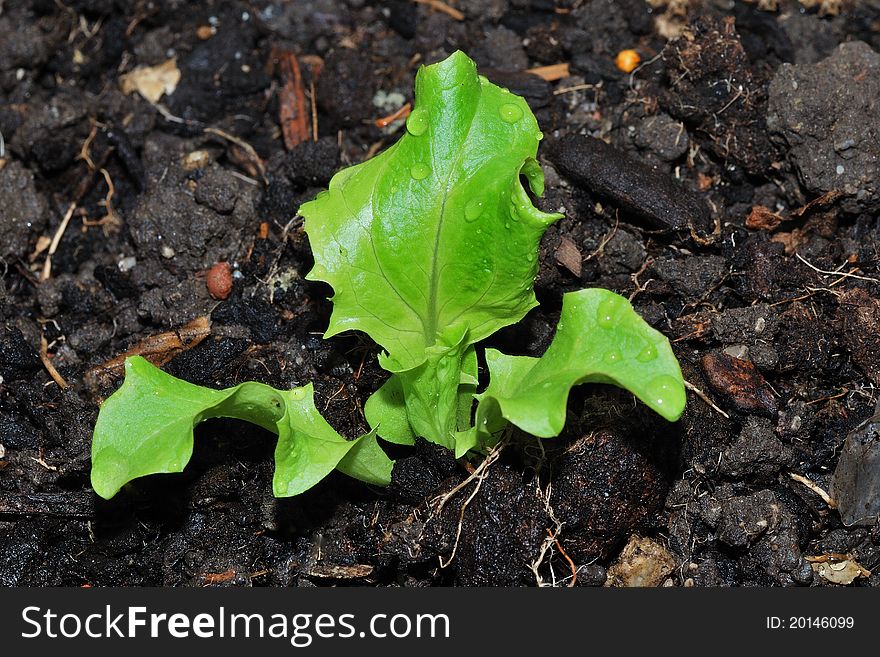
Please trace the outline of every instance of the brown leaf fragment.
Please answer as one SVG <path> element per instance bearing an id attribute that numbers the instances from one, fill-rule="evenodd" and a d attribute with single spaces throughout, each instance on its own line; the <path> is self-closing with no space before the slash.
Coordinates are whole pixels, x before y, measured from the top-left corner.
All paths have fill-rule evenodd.
<path id="1" fill-rule="evenodd" d="M 195 319 L 178 329 L 165 332 L 145 338 L 133 347 L 116 357 L 90 369 L 84 377 L 92 384 L 105 384 L 122 375 L 125 359 L 130 356 L 138 355 L 145 358 L 158 367 L 168 362 L 181 352 L 195 347 L 210 334 L 211 328 L 210 319 L 206 316 L 202 316 Z"/>
<path id="2" fill-rule="evenodd" d="M 575 276 L 580 278 L 582 271 L 582 255 L 576 244 L 569 237 L 563 237 L 560 242 L 555 251 L 555 258 L 557 263 L 565 268 Z"/>
<path id="3" fill-rule="evenodd" d="M 745 222 L 746 227 L 755 230 L 773 231 L 785 220 L 782 216 L 761 205 L 754 205 L 750 213 Z"/>

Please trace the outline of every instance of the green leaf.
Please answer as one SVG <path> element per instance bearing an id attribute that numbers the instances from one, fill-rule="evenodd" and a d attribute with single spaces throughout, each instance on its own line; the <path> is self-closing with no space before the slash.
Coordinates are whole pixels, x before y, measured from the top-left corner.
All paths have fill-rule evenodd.
<path id="1" fill-rule="evenodd" d="M 407 133 L 385 152 L 364 163 L 342 170 L 332 179 L 328 190 L 300 208 L 316 263 L 307 278 L 328 282 L 334 289 L 333 310 L 326 338 L 352 328 L 366 332 L 387 351 L 394 372 L 414 369 L 430 360 L 430 349 L 440 342 L 442 334 L 466 335 L 464 348 L 521 319 L 537 303 L 531 286 L 537 271 L 537 247 L 546 227 L 562 215 L 544 213 L 534 207 L 519 179 L 522 172 L 534 192 L 541 193 L 544 177 L 534 157 L 542 134 L 525 100 L 477 75 L 473 61 L 458 51 L 444 61 L 421 69 L 416 78 L 416 104 L 407 122 Z"/>
<path id="2" fill-rule="evenodd" d="M 416 438 L 408 419 L 401 378 L 396 374 L 392 374 L 388 380 L 375 392 L 368 399 L 364 406 L 364 414 L 369 424 L 380 437 L 392 443 L 403 445 L 413 445 Z"/>
<path id="3" fill-rule="evenodd" d="M 534 436 L 549 437 L 558 435 L 564 427 L 568 394 L 574 385 L 589 382 L 609 383 L 628 390 L 667 420 L 676 421 L 683 412 L 686 396 L 680 368 L 667 339 L 641 319 L 626 299 L 607 290 L 589 289 L 564 295 L 563 306 L 556 334 L 542 358 L 505 355 L 490 348 L 485 354 L 491 377 L 487 390 L 479 395 L 475 432 L 465 432 L 457 437 L 457 452 L 491 444 L 491 436 L 503 427 L 501 417 Z"/>
<path id="4" fill-rule="evenodd" d="M 287 391 L 279 391 L 264 384 L 249 382 L 223 390 L 213 390 L 185 382 L 163 372 L 138 356 L 125 360 L 126 377 L 122 386 L 103 403 L 95 428 L 92 446 L 92 486 L 100 496 L 109 499 L 127 482 L 148 474 L 182 472 L 192 455 L 194 427 L 208 418 L 229 417 L 251 422 L 277 434 L 276 465 L 273 488 L 277 496 L 291 496 L 307 490 L 335 468 L 363 481 L 381 485 L 389 484 L 392 463 L 377 444 L 372 432 L 351 442 L 336 433 L 315 409 L 312 385 Z"/>

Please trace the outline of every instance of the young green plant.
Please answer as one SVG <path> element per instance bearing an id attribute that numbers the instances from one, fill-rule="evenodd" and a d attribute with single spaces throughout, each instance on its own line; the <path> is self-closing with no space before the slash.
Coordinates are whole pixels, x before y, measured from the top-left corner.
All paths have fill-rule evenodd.
<path id="1" fill-rule="evenodd" d="M 554 437 L 562 431 L 570 388 L 584 382 L 610 383 L 629 390 L 668 421 L 675 421 L 683 411 L 686 397 L 681 373 L 668 341 L 636 314 L 627 300 L 607 290 L 592 289 L 566 294 L 555 336 L 542 357 L 508 356 L 489 348 L 484 355 L 491 379 L 479 395 L 477 344 L 503 327 L 519 322 L 537 303 L 533 290 L 539 243 L 547 227 L 562 216 L 537 210 L 521 182 L 524 176 L 533 195 L 543 194 L 543 173 L 535 158 L 542 135 L 526 101 L 478 75 L 473 61 L 458 51 L 445 60 L 419 70 L 416 80 L 416 104 L 406 123 L 406 134 L 381 155 L 335 174 L 328 189 L 300 208 L 316 264 L 307 278 L 328 283 L 334 289 L 333 309 L 325 339 L 350 329 L 365 332 L 383 349 L 378 362 L 391 376 L 365 404 L 365 416 L 373 431 L 350 442 L 337 434 L 315 409 L 311 385 L 283 392 L 252 381 L 219 392 L 177 380 L 139 358 L 128 359 L 124 384 L 102 407 L 94 433 L 92 483 L 99 495 L 110 498 L 127 482 L 145 474 L 181 471 L 191 456 L 194 426 L 210 417 L 234 417 L 252 422 L 278 434 L 274 494 L 292 496 L 311 487 L 335 468 L 371 484 L 388 484 L 392 465 L 375 438 L 411 445 L 418 436 L 453 450 L 457 456 L 485 451 L 497 442 L 509 424 L 538 437 Z"/>

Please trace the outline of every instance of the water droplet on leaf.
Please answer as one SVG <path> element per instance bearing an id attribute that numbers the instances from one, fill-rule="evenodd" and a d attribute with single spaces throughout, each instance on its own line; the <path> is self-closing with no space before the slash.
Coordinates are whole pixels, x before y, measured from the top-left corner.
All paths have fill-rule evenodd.
<path id="1" fill-rule="evenodd" d="M 483 201 L 476 199 L 472 199 L 465 205 L 465 217 L 468 222 L 475 221 L 483 213 Z"/>
<path id="2" fill-rule="evenodd" d="M 620 362 L 622 360 L 622 356 L 620 352 L 616 350 L 611 350 L 605 354 L 604 359 L 607 363 L 612 364 Z"/>
<path id="3" fill-rule="evenodd" d="M 607 329 L 611 328 L 617 323 L 618 317 L 627 304 L 626 300 L 619 296 L 615 295 L 607 298 L 600 303 L 597 310 L 597 321 L 600 326 Z"/>
<path id="4" fill-rule="evenodd" d="M 649 401 L 657 405 L 670 405 L 676 402 L 679 397 L 683 394 L 677 380 L 668 375 L 661 375 L 652 380 L 647 387 L 646 394 Z"/>
<path id="5" fill-rule="evenodd" d="M 514 123 L 524 116 L 522 109 L 518 106 L 511 103 L 501 105 L 499 112 L 502 120 L 508 123 Z"/>
<path id="6" fill-rule="evenodd" d="M 428 125 L 428 111 L 422 108 L 416 108 L 406 120 L 406 127 L 409 133 L 415 136 L 420 136 L 426 132 Z"/>
<path id="7" fill-rule="evenodd" d="M 656 359 L 658 355 L 657 348 L 653 345 L 648 345 L 642 349 L 642 350 L 637 356 L 637 360 L 641 362 L 649 362 Z"/>
<path id="8" fill-rule="evenodd" d="M 410 172 L 413 179 L 417 180 L 421 180 L 425 178 L 429 175 L 430 171 L 429 166 L 423 163 L 417 163 L 411 167 Z"/>

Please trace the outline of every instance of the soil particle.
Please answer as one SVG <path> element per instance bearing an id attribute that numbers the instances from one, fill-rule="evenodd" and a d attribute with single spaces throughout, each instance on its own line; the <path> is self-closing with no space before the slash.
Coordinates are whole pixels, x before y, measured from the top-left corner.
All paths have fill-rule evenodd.
<path id="1" fill-rule="evenodd" d="M 705 256 L 692 256 L 686 259 L 670 258 L 664 258 L 654 261 L 651 267 L 655 273 L 685 299 L 689 301 L 706 296 L 721 282 L 728 272 L 728 265 L 726 259 L 720 256 L 709 255 Z"/>
<path id="2" fill-rule="evenodd" d="M 675 183 L 667 176 L 598 139 L 581 135 L 570 135 L 549 144 L 547 154 L 557 171 L 585 190 L 589 191 L 648 222 L 655 227 L 667 230 L 686 230 L 690 227 L 701 232 L 708 232 L 711 220 L 708 210 L 701 199 Z"/>
<path id="3" fill-rule="evenodd" d="M 707 353 L 701 360 L 703 372 L 712 390 L 724 399 L 726 403 L 741 413 L 755 413 L 772 417 L 776 415 L 778 406 L 774 393 L 754 363 L 722 353 Z"/>
<path id="4" fill-rule="evenodd" d="M 773 241 L 762 241 L 756 238 L 739 245 L 731 254 L 734 272 L 741 275 L 734 276 L 734 280 L 748 297 L 766 301 L 779 301 L 800 296 L 803 283 L 816 281 L 803 263 L 785 258 L 785 247 L 781 243 Z"/>
<path id="5" fill-rule="evenodd" d="M 750 479 L 766 482 L 772 481 L 781 470 L 794 464 L 794 458 L 791 448 L 785 445 L 776 437 L 773 426 L 769 420 L 762 418 L 748 417 L 736 441 L 723 451 L 718 473 L 731 478 L 741 480 Z"/>
<path id="6" fill-rule="evenodd" d="M 12 381 L 26 376 L 41 367 L 39 356 L 33 347 L 29 344 L 20 330 L 15 327 L 0 325 L 0 376 L 5 381 Z"/>
<path id="7" fill-rule="evenodd" d="M 645 261 L 647 254 L 644 242 L 632 232 L 619 228 L 605 244 L 598 257 L 598 264 L 601 272 L 608 275 L 623 274 L 629 274 L 638 270 Z"/>
<path id="8" fill-rule="evenodd" d="M 545 529 L 550 526 L 550 520 L 542 498 L 534 483 L 524 484 L 522 475 L 503 463 L 496 463 L 490 467 L 477 495 L 470 503 L 461 518 L 461 506 L 473 492 L 473 483 L 447 502 L 440 517 L 429 523 L 426 530 L 425 545 L 442 553 L 451 551 L 460 521 L 461 529 L 454 563 L 457 569 L 457 582 L 465 586 L 505 586 L 522 585 L 535 579 L 528 566 L 535 558 L 546 535 Z"/>
<path id="9" fill-rule="evenodd" d="M 424 502 L 444 481 L 458 472 L 459 467 L 449 451 L 420 439 L 416 443 L 413 454 L 396 460 L 392 475 L 392 482 L 388 492 L 402 501 L 417 504 Z"/>
<path id="10" fill-rule="evenodd" d="M 843 340 L 853 360 L 876 385 L 880 386 L 880 334 L 877 329 L 880 324 L 880 302 L 863 289 L 859 288 L 849 291 L 840 297 L 836 316 L 843 326 Z"/>
<path id="11" fill-rule="evenodd" d="M 687 132 L 682 124 L 664 113 L 646 117 L 639 122 L 635 129 L 633 136 L 634 144 L 658 159 L 665 162 L 672 162 L 686 153 L 689 146 L 689 140 Z"/>
<path id="12" fill-rule="evenodd" d="M 771 369 L 777 365 L 779 356 L 774 346 L 778 313 L 775 309 L 764 303 L 742 308 L 731 308 L 719 313 L 713 314 L 711 322 L 714 337 L 725 345 L 745 348 L 741 357 L 751 361 L 760 369 Z"/>
<path id="13" fill-rule="evenodd" d="M 650 430 L 645 427 L 626 433 L 621 429 L 597 431 L 572 443 L 555 459 L 553 466 L 552 493 L 550 503 L 558 519 L 564 523 L 563 545 L 575 562 L 585 562 L 595 558 L 604 558 L 613 549 L 639 524 L 655 512 L 662 504 L 668 484 L 664 454 L 668 458 L 670 450 L 659 445 L 665 441 L 660 435 L 649 438 Z"/>
<path id="14" fill-rule="evenodd" d="M 786 59 L 796 64 L 813 64 L 827 57 L 838 45 L 839 37 L 834 34 L 834 29 L 829 21 L 819 19 L 814 15 L 794 11 L 785 13 L 779 16 L 779 24 L 792 44 L 797 44 L 798 48 L 792 48 L 790 52 L 793 59 Z"/>
<path id="15" fill-rule="evenodd" d="M 36 191 L 33 174 L 19 162 L 12 160 L 0 169 L 0 207 L 4 208 L 0 216 L 0 233 L 3 237 L 0 243 L 0 257 L 25 257 L 28 252 L 31 239 L 41 232 L 46 222 L 47 206 L 43 197 Z"/>
<path id="16" fill-rule="evenodd" d="M 254 187 L 219 170 L 211 174 L 202 201 L 221 207 L 225 215 L 206 205 L 199 203 L 185 185 L 185 177 L 175 164 L 168 167 L 163 184 L 155 186 L 144 194 L 134 209 L 128 223 L 132 238 L 142 253 L 148 253 L 167 262 L 169 266 L 190 271 L 206 270 L 217 261 L 234 261 L 243 247 L 242 229 L 248 225 L 255 225 Z"/>
<path id="17" fill-rule="evenodd" d="M 478 500 L 473 512 L 467 515 L 462 528 L 462 537 L 457 555 L 458 580 L 464 586 L 499 586 L 527 583 L 533 574 L 526 567 L 534 558 L 544 537 L 549 518 L 541 500 L 532 487 L 522 485 L 519 473 L 500 468 L 483 483 L 486 487 L 485 496 Z"/>
<path id="18" fill-rule="evenodd" d="M 334 138 L 321 138 L 317 142 L 303 141 L 286 154 L 282 167 L 284 173 L 290 182 L 299 188 L 326 186 L 338 168 L 339 156 L 339 149 Z"/>
<path id="19" fill-rule="evenodd" d="M 371 62 L 358 51 L 341 48 L 335 50 L 326 58 L 323 70 L 317 85 L 317 97 L 320 108 L 325 112 L 330 120 L 325 128 L 333 130 L 355 126 L 361 122 L 372 118 L 373 100 L 378 87 L 374 79 L 374 68 Z"/>
<path id="20" fill-rule="evenodd" d="M 34 23 L 26 21 L 21 16 L 17 19 L 14 14 L 0 17 L 0 32 L 4 37 L 0 42 L 0 70 L 4 71 L 24 66 L 31 67 L 38 67 L 45 62 L 49 54 L 49 44 L 41 29 Z"/>
<path id="21" fill-rule="evenodd" d="M 228 215 L 232 213 L 235 207 L 238 196 L 238 188 L 240 181 L 228 171 L 218 167 L 212 167 L 206 171 L 197 183 L 194 196 L 196 201 L 211 208 L 221 215 Z"/>
<path id="22" fill-rule="evenodd" d="M 808 193 L 818 195 L 834 190 L 841 190 L 864 207 L 876 207 L 880 199 L 880 120 L 872 103 L 880 94 L 880 55 L 863 42 L 843 43 L 826 59 L 816 64 L 782 65 L 770 85 L 770 100 L 767 121 L 768 128 L 787 146 L 788 155 Z"/>
<path id="23" fill-rule="evenodd" d="M 695 23 L 693 37 L 673 41 L 664 57 L 669 90 L 660 95 L 661 106 L 673 117 L 683 121 L 703 138 L 700 142 L 722 159 L 730 159 L 751 174 L 758 174 L 767 170 L 774 152 L 767 135 L 765 116 L 767 98 L 765 83 L 751 65 L 734 28 L 734 17 L 728 17 L 720 21 L 705 16 Z"/>
<path id="24" fill-rule="evenodd" d="M 503 26 L 497 26 L 486 29 L 481 45 L 471 53 L 478 66 L 510 71 L 521 71 L 528 68 L 528 59 L 522 45 L 522 38 L 511 30 Z"/>
<path id="25" fill-rule="evenodd" d="M 845 525 L 873 526 L 880 515 L 880 439 L 880 423 L 876 414 L 873 419 L 848 435 L 841 449 L 839 461 L 832 478 L 830 493 L 837 503 L 842 520 Z"/>

